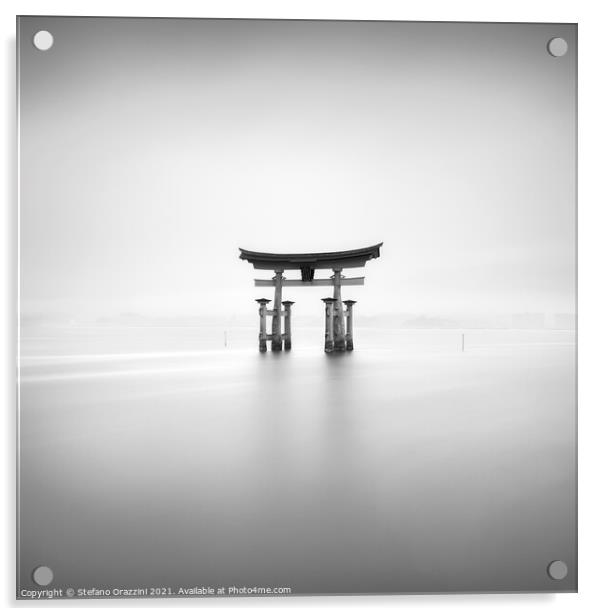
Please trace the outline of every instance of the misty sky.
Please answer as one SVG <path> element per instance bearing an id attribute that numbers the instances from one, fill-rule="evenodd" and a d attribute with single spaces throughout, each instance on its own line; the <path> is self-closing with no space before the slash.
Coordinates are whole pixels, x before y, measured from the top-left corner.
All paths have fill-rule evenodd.
<path id="1" fill-rule="evenodd" d="M 252 278 L 262 274 L 238 258 L 238 247 L 267 251 L 341 250 L 384 242 L 380 260 L 367 263 L 365 288 L 351 287 L 347 296 L 360 301 L 362 315 L 390 312 L 457 314 L 512 312 L 573 312 L 575 283 L 575 135 L 576 25 L 461 24 L 115 19 L 27 17 L 20 20 L 21 272 L 22 313 L 100 315 L 128 312 L 174 315 L 246 314 L 256 309 L 252 300 L 266 291 L 252 287 Z M 325 289 L 292 289 L 284 295 L 297 301 L 298 314 L 321 314 Z M 56 40 L 49 52 L 36 51 L 30 40 L 38 29 L 51 30 Z M 570 48 L 566 56 L 554 59 L 545 49 L 552 36 L 564 36 Z"/>

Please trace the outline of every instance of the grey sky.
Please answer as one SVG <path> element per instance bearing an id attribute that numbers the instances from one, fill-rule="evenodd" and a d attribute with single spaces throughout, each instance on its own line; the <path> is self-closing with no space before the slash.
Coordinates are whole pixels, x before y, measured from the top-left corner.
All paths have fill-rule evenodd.
<path id="1" fill-rule="evenodd" d="M 238 246 L 265 251 L 339 250 L 384 242 L 381 259 L 367 264 L 367 286 L 350 290 L 365 315 L 387 311 L 471 314 L 475 312 L 572 312 L 575 287 L 575 132 L 576 26 L 547 24 L 464 24 L 107 19 L 28 17 L 20 20 L 21 296 L 23 312 L 99 315 L 129 311 L 163 314 L 246 314 L 258 292 L 251 284 L 256 272 L 238 258 Z M 290 289 L 300 314 L 315 312 L 324 290 Z M 30 40 L 39 28 L 52 31 L 56 42 L 49 52 L 37 52 Z M 568 55 L 555 59 L 546 52 L 546 42 L 555 35 L 568 40 Z"/>

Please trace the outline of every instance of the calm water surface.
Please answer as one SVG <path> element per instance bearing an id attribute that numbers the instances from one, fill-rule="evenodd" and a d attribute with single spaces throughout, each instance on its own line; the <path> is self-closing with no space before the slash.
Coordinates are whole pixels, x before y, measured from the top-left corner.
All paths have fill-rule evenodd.
<path id="1" fill-rule="evenodd" d="M 573 332 L 467 332 L 465 353 L 460 352 L 461 331 L 357 331 L 357 351 L 339 356 L 323 355 L 320 330 L 302 330 L 291 353 L 259 355 L 254 348 L 256 331 L 242 329 L 225 332 L 190 328 L 72 328 L 23 331 L 21 364 L 20 557 L 21 585 L 28 588 L 31 571 L 38 563 L 53 567 L 56 587 L 219 586 L 290 586 L 295 593 L 408 592 L 491 590 L 567 590 L 575 587 L 575 393 Z M 546 565 L 557 558 L 569 564 L 569 576 L 559 583 L 546 577 Z"/>

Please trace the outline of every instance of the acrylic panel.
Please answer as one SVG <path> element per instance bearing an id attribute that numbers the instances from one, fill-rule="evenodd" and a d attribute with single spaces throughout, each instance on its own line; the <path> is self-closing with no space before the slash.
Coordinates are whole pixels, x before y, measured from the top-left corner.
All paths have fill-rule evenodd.
<path id="1" fill-rule="evenodd" d="M 17 19 L 19 156 L 18 597 L 23 599 L 339 594 L 343 593 L 576 592 L 576 24 L 301 21 L 26 16 Z"/>

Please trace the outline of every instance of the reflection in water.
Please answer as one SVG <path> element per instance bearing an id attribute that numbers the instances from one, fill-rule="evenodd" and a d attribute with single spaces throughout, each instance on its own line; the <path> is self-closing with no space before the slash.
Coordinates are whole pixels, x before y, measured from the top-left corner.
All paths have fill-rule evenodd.
<path id="1" fill-rule="evenodd" d="M 569 532 L 574 514 L 573 344 L 484 346 L 463 354 L 448 351 L 419 355 L 372 350 L 368 343 L 363 351 L 329 356 L 314 348 L 276 354 L 242 350 L 89 358 L 81 363 L 59 357 L 23 363 L 21 399 L 21 561 L 23 577 L 40 561 L 54 568 L 57 586 L 246 585 L 291 586 L 295 592 L 376 592 L 515 589 L 534 590 L 551 588 L 551 581 L 540 574 L 552 557 L 564 560 L 574 572 L 574 536 Z M 554 587 L 570 588 L 575 578 L 571 575 Z"/>

